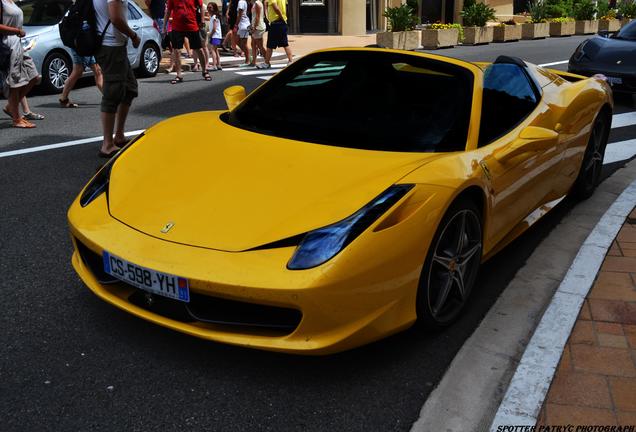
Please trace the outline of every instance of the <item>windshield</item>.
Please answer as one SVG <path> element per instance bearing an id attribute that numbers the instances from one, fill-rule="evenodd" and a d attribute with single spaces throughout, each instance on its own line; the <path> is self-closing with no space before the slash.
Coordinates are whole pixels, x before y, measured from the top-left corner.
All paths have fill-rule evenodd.
<path id="1" fill-rule="evenodd" d="M 72 4 L 72 0 L 27 0 L 16 3 L 22 9 L 24 17 L 24 26 L 46 26 L 58 24 Z"/>
<path id="2" fill-rule="evenodd" d="M 632 22 L 628 24 L 624 27 L 617 33 L 616 38 L 624 39 L 629 40 L 636 40 L 636 21 L 632 21 Z"/>
<path id="3" fill-rule="evenodd" d="M 444 62 L 410 55 L 368 50 L 364 51 L 338 51 L 314 54 L 304 57 L 282 71 L 255 92 L 230 114 L 228 121 L 232 125 L 260 133 L 308 142 L 360 149 L 403 152 L 436 152 L 461 151 L 465 149 L 472 100 L 473 74 L 467 69 Z"/>

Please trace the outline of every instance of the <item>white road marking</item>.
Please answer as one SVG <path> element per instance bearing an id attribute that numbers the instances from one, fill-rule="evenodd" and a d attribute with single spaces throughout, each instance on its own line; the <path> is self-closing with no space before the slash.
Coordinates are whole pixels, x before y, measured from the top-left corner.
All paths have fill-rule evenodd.
<path id="1" fill-rule="evenodd" d="M 549 63 L 541 64 L 537 65 L 540 67 L 546 67 L 553 66 L 557 65 L 566 64 L 570 61 L 568 60 L 561 60 L 563 61 L 558 61 Z"/>
<path id="2" fill-rule="evenodd" d="M 612 122 L 612 128 L 616 128 L 634 125 L 636 124 L 636 110 L 635 112 L 631 112 L 613 115 Z"/>
<path id="3" fill-rule="evenodd" d="M 0 158 L 24 154 L 38 152 L 55 149 L 86 144 L 96 142 L 103 140 L 103 136 L 96 137 L 76 140 L 60 143 L 40 146 L 16 150 L 3 152 L 0 153 Z M 138 130 L 134 131 L 126 132 L 124 135 L 128 137 L 137 135 L 140 133 L 144 132 L 144 130 Z"/>
<path id="4" fill-rule="evenodd" d="M 278 72 L 278 70 L 274 69 L 273 70 L 273 65 L 271 69 L 259 69 L 245 70 L 237 72 L 236 73 L 243 76 L 259 75 L 268 74 L 274 74 Z"/>
<path id="5" fill-rule="evenodd" d="M 604 159 L 604 165 L 612 163 L 626 160 L 630 159 L 636 155 L 636 139 L 627 140 L 619 142 L 611 143 L 607 145 L 605 154 Z"/>
<path id="6" fill-rule="evenodd" d="M 223 68 L 223 71 L 227 71 L 234 72 L 242 71 L 244 72 L 254 70 L 258 70 L 264 73 L 269 70 L 274 69 L 284 68 L 287 64 L 272 64 L 270 69 L 259 69 L 253 68 L 239 67 Z"/>
<path id="7" fill-rule="evenodd" d="M 583 303 L 594 281 L 607 252 L 627 216 L 632 210 L 636 201 L 636 181 L 625 189 L 604 215 L 584 242 L 567 273 L 553 297 L 526 348 L 490 428 L 491 432 L 499 431 L 498 426 L 508 425 L 534 426 L 546 396 L 565 346 Z"/>
<path id="8" fill-rule="evenodd" d="M 263 80 L 268 80 L 274 75 L 267 75 L 265 76 L 259 76 L 255 78 L 257 78 Z"/>
<path id="9" fill-rule="evenodd" d="M 636 153 L 636 139 L 619 142 L 609 143 L 606 151 L 604 164 L 607 164 L 632 158 Z M 103 136 L 89 138 L 54 144 L 40 146 L 3 152 L 0 152 L 0 158 L 61 148 L 91 143 L 103 140 Z M 627 126 L 636 125 L 636 111 L 614 115 L 612 122 L 612 129 Z M 262 75 L 255 77 L 262 80 L 269 80 L 278 70 L 270 70 L 247 71 L 250 75 L 263 74 L 271 71 L 271 75 Z M 138 130 L 125 133 L 126 136 L 134 136 L 144 131 Z M 287 65 L 272 65 L 272 68 L 279 68 Z"/>

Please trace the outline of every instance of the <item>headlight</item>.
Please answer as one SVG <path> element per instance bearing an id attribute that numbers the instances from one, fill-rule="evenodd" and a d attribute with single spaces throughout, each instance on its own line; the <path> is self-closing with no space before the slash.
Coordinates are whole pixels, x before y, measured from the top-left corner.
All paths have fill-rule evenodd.
<path id="1" fill-rule="evenodd" d="M 405 195 L 414 185 L 410 184 L 393 185 L 364 207 L 349 217 L 339 222 L 307 233 L 293 255 L 287 266 L 290 270 L 298 270 L 311 268 L 322 264 L 335 256 Z"/>
<path id="2" fill-rule="evenodd" d="M 34 48 L 38 40 L 39 36 L 32 36 L 30 37 L 26 37 L 21 40 L 22 42 L 23 48 L 25 52 Z"/>
<path id="3" fill-rule="evenodd" d="M 145 134 L 143 133 L 138 135 L 125 146 L 103 166 L 97 174 L 86 187 L 80 198 L 80 206 L 85 207 L 96 198 L 107 190 L 110 178 L 110 174 L 114 163 L 117 158 L 134 143 L 140 139 Z"/>

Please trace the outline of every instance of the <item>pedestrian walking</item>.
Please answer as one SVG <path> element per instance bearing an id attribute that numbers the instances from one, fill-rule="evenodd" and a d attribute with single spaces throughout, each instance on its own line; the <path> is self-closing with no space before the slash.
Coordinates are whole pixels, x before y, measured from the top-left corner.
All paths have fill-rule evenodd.
<path id="1" fill-rule="evenodd" d="M 184 39 L 187 38 L 194 55 L 197 56 L 202 65 L 206 64 L 205 56 L 203 52 L 199 31 L 203 26 L 203 14 L 199 13 L 197 18 L 197 7 L 202 9 L 202 0 L 168 0 L 167 5 L 166 14 L 164 18 L 164 27 L 161 32 L 165 34 L 165 22 L 172 17 L 172 45 L 175 58 L 177 78 L 171 80 L 171 84 L 175 84 L 183 82 L 181 70 L 181 50 L 184 45 Z M 211 77 L 205 67 L 202 67 L 202 75 L 204 80 L 210 81 Z"/>
<path id="2" fill-rule="evenodd" d="M 102 37 L 102 44 L 97 51 L 95 58 L 103 73 L 103 91 L 101 103 L 101 119 L 104 139 L 99 153 L 100 157 L 108 158 L 115 154 L 127 141 L 124 135 L 125 124 L 132 101 L 138 94 L 138 85 L 129 61 L 126 48 L 129 38 L 136 49 L 140 44 L 140 37 L 128 26 L 128 0 L 92 0 L 97 20 L 97 28 Z"/>
<path id="3" fill-rule="evenodd" d="M 22 100 L 26 103 L 25 97 L 28 93 L 41 79 L 33 61 L 24 50 L 21 40 L 25 35 L 23 28 L 23 11 L 11 0 L 0 0 L 0 13 L 1 17 L 0 28 L 1 42 L 10 48 L 8 71 L 6 71 L 6 78 L 2 83 L 4 95 L 8 98 L 8 103 L 3 110 L 12 117 L 13 128 L 36 128 L 34 124 L 20 115 L 19 105 Z"/>
<path id="4" fill-rule="evenodd" d="M 62 94 L 59 100 L 60 106 L 63 108 L 77 108 L 79 105 L 70 101 L 69 99 L 69 95 L 79 78 L 81 78 L 86 67 L 90 68 L 93 72 L 96 86 L 101 93 L 103 89 L 103 77 L 101 69 L 93 56 L 80 56 L 77 52 L 70 48 L 73 59 L 73 68 L 71 73 L 65 82 Z"/>
<path id="5" fill-rule="evenodd" d="M 261 0 L 251 0 L 252 6 L 251 31 L 251 36 L 252 60 L 250 64 L 252 66 L 256 66 L 257 57 L 259 53 L 265 53 L 265 49 L 263 43 L 263 39 L 266 29 L 263 4 Z"/>
<path id="6" fill-rule="evenodd" d="M 211 70 L 222 70 L 220 60 L 218 49 L 222 42 L 222 31 L 218 5 L 211 1 L 207 6 L 208 12 L 210 16 L 209 27 L 209 50 L 211 62 Z"/>
<path id="7" fill-rule="evenodd" d="M 271 68 L 271 58 L 274 50 L 280 47 L 284 49 L 288 59 L 288 63 L 291 63 L 293 59 L 292 52 L 288 42 L 288 31 L 286 9 L 286 0 L 268 0 L 267 5 L 267 17 L 270 22 L 270 27 L 268 33 L 265 60 L 263 64 L 258 65 L 258 68 L 265 69 Z"/>
<path id="8" fill-rule="evenodd" d="M 239 47 L 242 50 L 245 57 L 245 62 L 242 66 L 249 66 L 250 62 L 250 58 L 249 49 L 247 45 L 247 42 L 250 30 L 250 20 L 247 14 L 248 5 L 246 0 L 239 0 L 237 6 L 237 20 L 236 29 Z"/>
<path id="9" fill-rule="evenodd" d="M 237 16 L 238 0 L 230 0 L 227 9 L 226 18 L 228 25 L 228 30 L 223 43 L 226 47 L 229 41 L 231 50 L 236 58 L 237 57 L 243 54 L 237 49 L 237 30 L 236 26 L 237 22 Z"/>

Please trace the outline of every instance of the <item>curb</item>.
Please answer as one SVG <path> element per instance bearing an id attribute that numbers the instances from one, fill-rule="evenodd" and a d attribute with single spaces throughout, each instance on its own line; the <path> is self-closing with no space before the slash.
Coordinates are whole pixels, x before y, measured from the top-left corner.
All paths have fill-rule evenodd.
<path id="1" fill-rule="evenodd" d="M 496 432 L 500 426 L 512 425 L 527 426 L 534 426 L 555 373 L 564 348 L 585 299 L 595 280 L 609 248 L 636 202 L 636 180 L 626 188 L 605 213 L 583 244 L 545 312 L 530 341 L 516 370 L 491 426 L 491 432 Z"/>

